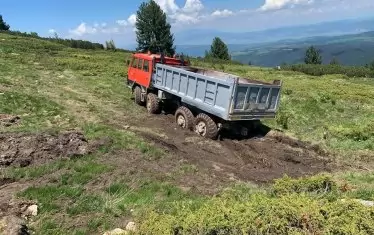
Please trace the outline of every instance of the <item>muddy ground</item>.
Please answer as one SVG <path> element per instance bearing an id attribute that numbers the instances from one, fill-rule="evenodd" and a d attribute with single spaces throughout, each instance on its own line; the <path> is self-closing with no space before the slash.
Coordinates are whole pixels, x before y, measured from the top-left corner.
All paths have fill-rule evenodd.
<path id="1" fill-rule="evenodd" d="M 131 130 L 137 133 L 145 139 L 166 151 L 167 156 L 154 160 L 147 159 L 138 150 L 131 151 L 119 150 L 110 153 L 97 160 L 103 164 L 115 166 L 114 170 L 100 175 L 86 186 L 87 190 L 94 192 L 108 186 L 121 176 L 130 179 L 149 179 L 170 182 L 178 186 L 183 190 L 210 195 L 215 194 L 225 187 L 238 181 L 247 181 L 259 184 L 266 184 L 286 174 L 295 177 L 315 174 L 321 172 L 328 172 L 333 169 L 334 163 L 331 156 L 316 146 L 290 138 L 281 133 L 262 127 L 261 131 L 254 133 L 250 138 L 239 140 L 229 134 L 225 134 L 217 141 L 210 140 L 199 137 L 193 132 L 180 130 L 174 123 L 174 115 L 147 115 L 133 123 L 128 123 Z M 0 133 L 0 168 L 15 167 L 26 167 L 30 165 L 41 165 L 57 159 L 78 157 L 94 151 L 100 146 L 109 142 L 100 141 L 89 143 L 81 132 L 71 131 L 58 134 L 39 133 L 35 134 L 25 133 Z M 34 202 L 27 202 L 14 198 L 15 194 L 33 185 L 46 184 L 55 176 L 50 174 L 31 181 L 18 181 L 2 177 L 0 181 L 0 197 L 2 201 L 0 205 L 0 218 L 6 219 L 15 224 L 11 226 L 21 230 L 25 228 L 23 220 L 19 220 L 25 207 Z"/>
<path id="2" fill-rule="evenodd" d="M 34 164 L 43 164 L 55 159 L 62 158 L 70 158 L 84 155 L 91 152 L 92 148 L 88 143 L 83 134 L 78 132 L 67 132 L 65 133 L 53 135 L 45 133 L 32 134 L 26 133 L 0 133 L 0 167 L 6 167 L 10 166 L 19 167 L 25 167 Z"/>
<path id="3" fill-rule="evenodd" d="M 26 167 L 32 165 L 40 165 L 48 163 L 58 159 L 69 159 L 85 155 L 95 151 L 99 147 L 103 144 L 105 144 L 102 140 L 89 143 L 81 132 L 73 131 L 69 131 L 58 134 L 40 133 L 0 133 L 0 173 L 8 167 Z M 26 201 L 15 197 L 16 193 L 20 192 L 33 185 L 42 185 L 48 183 L 53 174 L 30 181 L 26 181 L 22 180 L 18 181 L 12 178 L 8 178 L 2 174 L 0 176 L 0 233 L 15 235 L 23 234 L 24 235 L 29 234 L 26 226 L 25 215 L 25 209 L 36 202 Z"/>
<path id="4" fill-rule="evenodd" d="M 184 131 L 177 128 L 174 122 L 174 115 L 164 115 L 151 115 L 146 119 L 142 121 L 143 125 L 152 128 L 158 128 L 163 134 L 159 135 L 148 132 L 140 131 L 141 135 L 165 149 L 173 155 L 182 157 L 192 164 L 205 168 L 214 170 L 216 174 L 244 181 L 249 181 L 257 183 L 266 183 L 285 175 L 295 177 L 315 174 L 321 172 L 329 172 L 333 167 L 334 163 L 331 156 L 318 146 L 303 142 L 286 136 L 280 132 L 272 130 L 265 126 L 261 126 L 248 139 L 240 139 L 229 133 L 224 133 L 218 141 L 204 139 L 189 131 Z"/>

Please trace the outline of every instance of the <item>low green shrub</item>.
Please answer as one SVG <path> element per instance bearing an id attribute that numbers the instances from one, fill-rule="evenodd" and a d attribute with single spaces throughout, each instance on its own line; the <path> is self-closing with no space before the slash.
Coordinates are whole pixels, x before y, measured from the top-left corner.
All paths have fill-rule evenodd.
<path id="1" fill-rule="evenodd" d="M 140 228 L 140 234 L 259 234 L 374 234 L 374 208 L 365 206 L 354 200 L 336 198 L 330 201 L 326 194 L 336 193 L 343 197 L 343 192 L 339 191 L 337 184 L 327 175 L 320 175 L 308 178 L 292 179 L 288 177 L 277 180 L 270 191 L 250 191 L 230 192 L 208 199 L 204 202 L 197 205 L 192 201 L 175 202 L 171 205 L 176 209 L 167 211 L 161 209 L 150 208 L 139 216 Z"/>
<path id="2" fill-rule="evenodd" d="M 334 181 L 331 176 L 327 175 L 318 175 L 310 177 L 303 177 L 296 179 L 286 176 L 280 179 L 276 179 L 274 184 L 272 188 L 274 194 L 279 195 L 289 194 L 296 193 L 328 193 L 337 191 L 337 185 Z"/>
<path id="3" fill-rule="evenodd" d="M 345 75 L 348 77 L 374 77 L 374 70 L 372 70 L 368 67 L 362 66 L 352 66 L 332 65 L 330 64 L 326 65 L 304 64 L 297 64 L 295 65 L 285 65 L 281 67 L 282 70 L 291 71 L 301 72 L 309 75 L 318 76 L 326 75 L 331 74 L 340 74 Z"/>

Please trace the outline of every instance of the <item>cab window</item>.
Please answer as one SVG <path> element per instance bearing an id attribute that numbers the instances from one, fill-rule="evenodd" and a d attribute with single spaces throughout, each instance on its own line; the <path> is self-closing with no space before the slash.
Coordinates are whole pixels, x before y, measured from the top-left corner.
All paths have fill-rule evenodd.
<path id="1" fill-rule="evenodd" d="M 135 58 L 133 61 L 132 66 L 133 68 L 137 68 L 138 64 L 138 58 Z"/>
<path id="2" fill-rule="evenodd" d="M 143 65 L 143 59 L 139 59 L 138 68 L 139 69 L 141 70 Z"/>
<path id="3" fill-rule="evenodd" d="M 144 60 L 143 71 L 148 72 L 149 72 L 149 61 L 148 60 Z"/>

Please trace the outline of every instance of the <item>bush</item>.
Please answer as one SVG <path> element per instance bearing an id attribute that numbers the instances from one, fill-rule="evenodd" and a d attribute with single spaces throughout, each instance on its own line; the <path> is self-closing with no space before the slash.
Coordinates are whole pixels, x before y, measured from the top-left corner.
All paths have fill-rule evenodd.
<path id="1" fill-rule="evenodd" d="M 345 66 L 334 64 L 325 65 L 307 64 L 298 64 L 296 65 L 286 65 L 281 67 L 282 70 L 293 71 L 301 72 L 309 75 L 318 76 L 326 75 L 331 74 L 340 74 L 345 75 L 349 77 L 374 77 L 374 70 L 370 70 L 370 68 L 369 67 L 361 66 Z"/>
<path id="2" fill-rule="evenodd" d="M 374 234 L 374 208 L 362 205 L 355 200 L 327 199 L 326 194 L 336 193 L 338 195 L 343 196 L 342 192 L 338 190 L 336 183 L 326 174 L 309 178 L 293 179 L 286 177 L 277 181 L 273 186 L 274 193 L 256 191 L 248 193 L 242 192 L 237 193 L 231 192 L 211 198 L 199 204 L 192 201 L 177 202 L 173 203 L 174 210 L 165 211 L 161 209 L 156 210 L 151 208 L 140 214 L 140 234 L 250 234 Z"/>
<path id="3" fill-rule="evenodd" d="M 329 193 L 337 191 L 337 185 L 330 176 L 326 175 L 319 175 L 311 177 L 303 177 L 298 179 L 294 179 L 290 177 L 286 176 L 280 179 L 276 179 L 272 189 L 274 194 L 279 195 L 297 193 Z"/>

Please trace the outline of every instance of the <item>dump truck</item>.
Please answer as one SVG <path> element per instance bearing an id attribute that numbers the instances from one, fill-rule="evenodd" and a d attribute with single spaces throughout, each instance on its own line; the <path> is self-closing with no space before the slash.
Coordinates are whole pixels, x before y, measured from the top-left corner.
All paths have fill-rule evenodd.
<path id="1" fill-rule="evenodd" d="M 246 137 L 254 123 L 266 118 L 275 118 L 279 105 L 282 82 L 276 79 L 272 83 L 244 78 L 224 72 L 194 67 L 182 58 L 168 57 L 162 55 L 146 53 L 134 53 L 128 62 L 129 66 L 127 74 L 127 86 L 132 89 L 136 104 L 145 106 L 150 114 L 157 114 L 161 112 L 161 108 L 170 105 L 175 105 L 175 122 L 180 128 L 194 131 L 201 136 L 212 139 L 216 139 L 222 129 L 230 129 Z"/>

